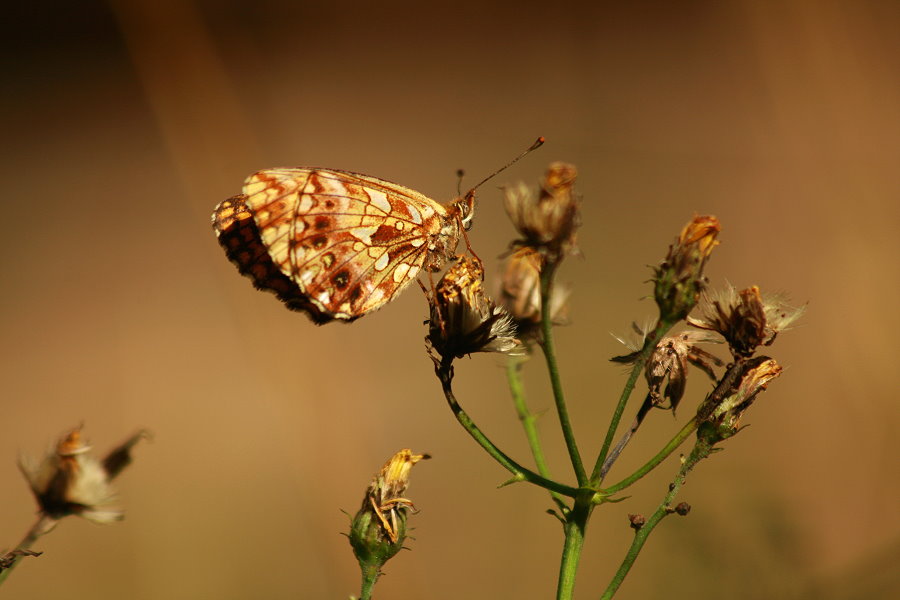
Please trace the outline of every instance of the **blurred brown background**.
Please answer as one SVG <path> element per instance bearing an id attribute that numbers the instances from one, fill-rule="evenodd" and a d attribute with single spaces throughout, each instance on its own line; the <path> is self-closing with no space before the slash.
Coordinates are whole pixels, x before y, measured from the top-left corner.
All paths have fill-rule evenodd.
<path id="1" fill-rule="evenodd" d="M 549 143 L 483 189 L 471 243 L 493 266 L 512 236 L 496 186 L 519 179 L 536 182 L 548 162 L 562 159 L 578 165 L 584 202 L 583 259 L 569 260 L 560 277 L 573 283 L 572 326 L 559 331 L 558 344 L 577 433 L 592 463 L 625 374 L 606 359 L 622 350 L 610 335 L 655 312 L 645 281 L 681 226 L 695 213 L 716 214 L 725 228 L 708 272 L 713 282 L 785 291 L 809 308 L 799 327 L 780 338 L 770 353 L 788 368 L 744 419 L 752 425 L 696 470 L 679 498 L 693 504 L 691 516 L 664 521 L 619 593 L 621 598 L 894 598 L 900 593 L 897 452 L 898 210 L 900 5 L 892 1 L 761 1 L 539 5 L 468 2 L 367 4 L 287 1 L 86 0 L 5 6 L 3 122 L 2 351 L 3 410 L 0 430 L 0 547 L 13 545 L 30 525 L 35 505 L 14 464 L 19 449 L 35 454 L 78 422 L 101 453 L 142 426 L 156 433 L 118 483 L 128 519 L 108 528 L 69 518 L 36 546 L 46 554 L 21 565 L 3 588 L 4 598 L 143 599 L 345 598 L 358 592 L 358 570 L 343 532 L 373 473 L 399 447 L 431 452 L 436 458 L 415 468 L 409 494 L 419 508 L 411 549 L 390 562 L 375 595 L 383 599 L 552 598 L 562 537 L 545 493 L 523 485 L 494 489 L 507 475 L 481 452 L 451 417 L 423 348 L 425 303 L 414 287 L 389 307 L 350 326 L 316 327 L 240 277 L 215 242 L 208 215 L 254 169 L 271 166 L 318 165 L 361 171 L 403 183 L 444 202 L 455 194 L 455 168 L 466 167 L 469 183 L 503 163 L 542 134 Z M 578 597 L 598 598 L 631 540 L 626 514 L 652 512 L 677 466 L 674 457 L 622 502 L 595 513 L 579 575 Z M 503 449 L 527 461 L 527 449 L 505 389 L 501 359 L 482 354 L 457 366 L 459 400 Z M 677 421 L 660 412 L 639 435 L 611 478 L 641 463 L 678 429 L 705 389 L 697 376 Z M 541 423 L 555 473 L 570 478 L 552 410 Z M 534 410 L 552 408 L 540 361 L 531 362 L 527 379 Z"/>

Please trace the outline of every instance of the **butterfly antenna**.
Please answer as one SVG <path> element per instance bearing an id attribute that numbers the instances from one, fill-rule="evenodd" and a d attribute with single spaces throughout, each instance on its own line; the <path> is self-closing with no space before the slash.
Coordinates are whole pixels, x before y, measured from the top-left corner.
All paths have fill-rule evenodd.
<path id="1" fill-rule="evenodd" d="M 518 156 L 505 165 L 493 172 L 468 191 L 468 194 L 472 194 L 476 189 L 517 162 L 531 152 L 537 149 L 543 145 L 545 141 L 545 137 L 539 137 L 531 146 Z"/>
<path id="2" fill-rule="evenodd" d="M 465 174 L 465 170 L 461 169 L 457 169 L 456 173 L 458 181 L 457 190 L 457 196 L 462 198 L 461 187 L 463 178 Z"/>

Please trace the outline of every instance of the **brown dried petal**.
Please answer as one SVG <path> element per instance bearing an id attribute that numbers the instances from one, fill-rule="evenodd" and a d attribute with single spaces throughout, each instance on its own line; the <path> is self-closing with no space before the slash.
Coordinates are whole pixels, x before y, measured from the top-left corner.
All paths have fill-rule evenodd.
<path id="1" fill-rule="evenodd" d="M 505 310 L 493 303 L 483 291 L 483 267 L 477 258 L 460 257 L 459 261 L 448 270 L 436 287 L 430 300 L 431 314 L 427 339 L 432 348 L 445 358 L 458 358 L 474 352 L 510 352 L 521 347 L 515 336 L 515 325 Z"/>
<path id="2" fill-rule="evenodd" d="M 522 183 L 505 188 L 505 207 L 511 220 L 523 238 L 518 244 L 528 246 L 543 253 L 551 260 L 558 260 L 565 254 L 574 250 L 576 241 L 575 233 L 580 223 L 579 204 L 573 188 L 577 173 L 575 167 L 565 163 L 552 163 L 548 169 L 538 195 Z"/>

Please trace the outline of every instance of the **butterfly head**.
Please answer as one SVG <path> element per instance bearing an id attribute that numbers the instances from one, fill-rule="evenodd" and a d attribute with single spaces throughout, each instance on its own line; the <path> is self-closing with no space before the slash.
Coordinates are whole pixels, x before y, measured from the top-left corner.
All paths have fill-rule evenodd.
<path id="1" fill-rule="evenodd" d="M 464 229 L 468 231 L 471 227 L 473 222 L 475 202 L 475 191 L 473 188 L 462 198 L 457 203 L 460 217 L 460 221 Z"/>

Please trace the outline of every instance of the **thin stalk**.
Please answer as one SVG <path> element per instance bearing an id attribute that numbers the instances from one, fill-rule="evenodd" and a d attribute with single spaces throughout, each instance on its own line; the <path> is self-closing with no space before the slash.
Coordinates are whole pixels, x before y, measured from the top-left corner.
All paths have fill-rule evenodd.
<path id="1" fill-rule="evenodd" d="M 507 362 L 507 380 L 518 417 L 522 425 L 539 474 L 544 478 L 552 479 L 543 453 L 542 446 L 536 424 L 537 419 L 530 411 L 525 400 L 524 387 L 520 378 L 522 362 L 522 358 L 510 356 Z M 559 508 L 568 510 L 568 507 L 560 494 L 551 490 L 549 493 Z"/>
<path id="2" fill-rule="evenodd" d="M 564 529 L 565 535 L 565 541 L 561 561 L 557 592 L 557 600 L 572 600 L 574 592 L 577 571 L 583 547 L 586 529 L 593 507 L 590 502 L 589 496 L 582 496 L 577 499 L 573 508 L 567 515 Z"/>
<path id="3" fill-rule="evenodd" d="M 709 455 L 712 447 L 703 440 L 698 440 L 686 461 L 682 465 L 667 494 L 662 502 L 653 514 L 636 532 L 632 543 L 622 563 L 602 595 L 600 600 L 608 600 L 612 598 L 621 585 L 637 558 L 652 531 L 666 517 L 675 511 L 670 507 L 691 469 L 702 459 Z"/>
<path id="4" fill-rule="evenodd" d="M 658 342 L 674 324 L 660 319 L 652 332 L 648 335 L 643 347 L 635 362 L 630 375 L 624 387 L 610 423 L 604 442 L 590 477 L 590 483 L 597 484 L 600 480 L 600 473 L 606 460 L 625 407 L 639 376 L 643 370 L 647 360 L 654 350 Z"/>
<path id="5" fill-rule="evenodd" d="M 370 600 L 376 582 L 380 574 L 378 566 L 372 565 L 362 566 L 361 564 L 362 580 L 360 598 L 359 600 Z"/>
<path id="6" fill-rule="evenodd" d="M 646 463 L 630 475 L 619 482 L 607 488 L 602 489 L 603 495 L 610 495 L 618 492 L 628 487 L 643 477 L 660 464 L 674 452 L 697 428 L 697 419 L 695 418 L 689 421 L 659 452 Z"/>
<path id="7" fill-rule="evenodd" d="M 11 561 L 7 567 L 0 570 L 0 585 L 4 582 L 16 565 L 21 561 L 24 556 L 32 555 L 37 556 L 41 553 L 30 553 L 29 551 L 32 545 L 43 535 L 51 530 L 55 524 L 56 520 L 41 513 L 38 519 L 15 548 L 4 556 L 0 558 L 11 557 Z"/>
<path id="8" fill-rule="evenodd" d="M 613 448 L 604 462 L 599 475 L 599 479 L 601 483 L 630 440 L 642 424 L 646 416 L 653 407 L 653 397 L 649 392 L 638 411 L 632 424 L 619 441 Z"/>
<path id="9" fill-rule="evenodd" d="M 548 261 L 540 273 L 541 293 L 541 320 L 542 338 L 540 344 L 546 361 L 555 403 L 565 442 L 579 486 L 583 487 L 587 486 L 589 481 L 575 439 L 563 391 L 553 340 L 550 301 L 552 286 L 557 263 Z"/>
<path id="10" fill-rule="evenodd" d="M 579 493 L 579 489 L 562 484 L 544 477 L 522 466 L 500 450 L 477 426 L 459 404 L 452 390 L 452 366 L 443 363 L 437 370 L 447 402 L 458 421 L 483 449 L 500 464 L 514 475 L 514 480 L 525 481 L 569 497 L 576 497 Z"/>

